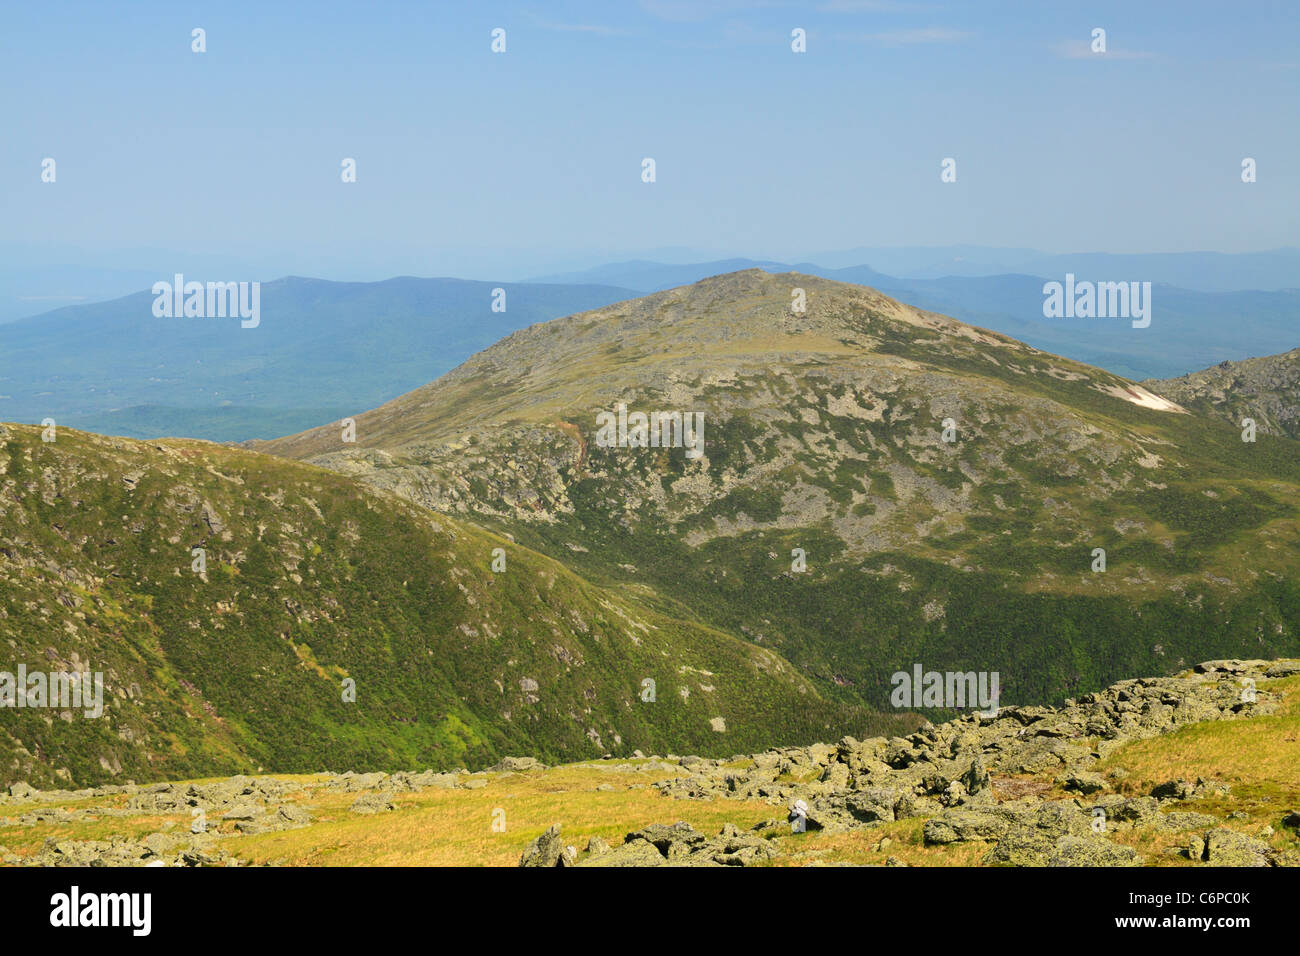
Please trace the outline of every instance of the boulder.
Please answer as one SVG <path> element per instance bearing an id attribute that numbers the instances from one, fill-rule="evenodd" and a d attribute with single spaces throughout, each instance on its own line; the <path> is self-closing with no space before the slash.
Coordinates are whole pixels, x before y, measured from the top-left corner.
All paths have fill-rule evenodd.
<path id="1" fill-rule="evenodd" d="M 957 842 L 998 840 L 1007 834 L 1010 829 L 1018 824 L 1018 819 L 1011 811 L 997 809 L 993 810 L 948 810 L 936 817 L 925 821 L 923 828 L 923 838 L 926 845 L 939 845 Z"/>
<path id="2" fill-rule="evenodd" d="M 1194 790 L 1194 783 L 1185 779 L 1178 779 L 1160 784 L 1152 789 L 1151 796 L 1161 800 L 1186 800 L 1192 797 Z"/>
<path id="3" fill-rule="evenodd" d="M 534 758 L 530 757 L 513 757 L 507 756 L 489 770 L 496 772 L 521 772 L 545 770 L 546 766 Z"/>
<path id="4" fill-rule="evenodd" d="M 358 797 L 350 806 L 350 812 L 365 815 L 395 811 L 397 805 L 388 797 L 379 793 L 366 793 Z"/>
<path id="5" fill-rule="evenodd" d="M 1204 829 L 1218 825 L 1219 821 L 1216 817 L 1207 814 L 1185 811 L 1174 811 L 1162 815 L 1160 824 L 1164 829 L 1175 830 Z"/>
<path id="6" fill-rule="evenodd" d="M 578 862 L 578 866 L 602 866 L 617 867 L 640 866 L 659 866 L 664 864 L 665 858 L 653 844 L 641 838 L 634 838 L 621 846 L 595 856 L 590 856 Z"/>
<path id="7" fill-rule="evenodd" d="M 1054 850 L 1048 855 L 1047 866 L 1102 866 L 1109 867 L 1141 865 L 1144 861 L 1134 848 L 1117 844 L 1102 838 L 1087 838 L 1075 836 L 1064 836 L 1057 839 Z"/>
<path id="8" fill-rule="evenodd" d="M 1269 845 L 1263 841 L 1232 830 L 1225 827 L 1221 827 L 1210 831 L 1206 836 L 1204 862 L 1217 866 L 1268 866 Z"/>
<path id="9" fill-rule="evenodd" d="M 264 812 L 261 807 L 250 803 L 243 803 L 232 807 L 221 815 L 221 819 L 235 821 L 247 821 L 252 820 L 259 816 Z"/>
<path id="10" fill-rule="evenodd" d="M 523 867 L 559 867 L 564 848 L 560 837 L 561 831 L 560 825 L 554 824 L 528 845 L 521 857 L 518 866 Z"/>
<path id="11" fill-rule="evenodd" d="M 409 778 L 412 785 L 418 788 L 432 787 L 442 789 L 454 789 L 457 785 L 457 778 L 455 774 L 449 773 L 436 773 L 432 771 L 426 771 Z"/>
<path id="12" fill-rule="evenodd" d="M 1089 772 L 1081 772 L 1066 775 L 1062 783 L 1064 790 L 1088 796 L 1110 789 L 1109 785 L 1101 775 Z"/>
<path id="13" fill-rule="evenodd" d="M 1159 822 L 1159 801 L 1154 797 L 1146 797 L 1126 798 L 1119 795 L 1110 795 L 1089 803 L 1091 810 L 1102 809 L 1108 824 L 1116 824 L 1136 826 L 1146 826 Z"/>
<path id="14" fill-rule="evenodd" d="M 625 843 L 638 839 L 642 839 L 656 847 L 659 852 L 667 856 L 675 845 L 680 845 L 685 848 L 706 841 L 707 837 L 686 823 L 680 821 L 672 825 L 654 824 L 626 836 Z"/>

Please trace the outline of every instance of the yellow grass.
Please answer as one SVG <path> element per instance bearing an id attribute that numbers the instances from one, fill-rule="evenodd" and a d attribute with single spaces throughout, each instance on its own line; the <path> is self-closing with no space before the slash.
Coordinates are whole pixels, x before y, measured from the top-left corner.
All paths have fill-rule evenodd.
<path id="1" fill-rule="evenodd" d="M 561 823 L 564 842 L 581 850 L 594 835 L 614 845 L 621 844 L 626 833 L 648 823 L 685 821 L 711 835 L 729 821 L 745 830 L 763 820 L 784 815 L 783 810 L 758 801 L 713 801 L 667 800 L 647 785 L 657 776 L 640 773 L 618 773 L 578 768 L 558 768 L 497 779 L 481 790 L 434 790 L 394 797 L 398 811 L 363 817 L 348 812 L 354 794 L 338 794 L 314 803 L 320 821 L 309 828 L 225 840 L 222 847 L 250 862 L 275 862 L 292 865 L 514 866 L 529 843 L 553 824 Z M 505 832 L 492 832 L 497 809 L 504 811 Z M 611 792 L 594 789 L 602 783 L 615 787 Z"/>
<path id="2" fill-rule="evenodd" d="M 618 846 L 627 833 L 651 823 L 686 822 L 710 836 L 731 822 L 743 830 L 765 820 L 784 819 L 785 808 L 756 800 L 682 800 L 665 797 L 650 785 L 682 771 L 653 769 L 654 763 L 632 761 L 615 771 L 582 764 L 490 778 L 484 789 L 431 789 L 392 797 L 397 810 L 373 815 L 352 814 L 350 807 L 359 794 L 319 790 L 285 798 L 310 810 L 314 822 L 306 828 L 256 835 L 239 835 L 231 822 L 209 817 L 209 828 L 225 836 L 217 845 L 245 863 L 328 866 L 513 866 L 531 841 L 553 824 L 561 824 L 564 843 L 583 849 L 592 836 Z M 1192 725 L 1175 733 L 1126 745 L 1097 767 L 1118 792 L 1137 796 L 1170 779 L 1208 777 L 1231 785 L 1230 795 L 1180 803 L 1176 809 L 1213 814 L 1236 830 L 1266 839 L 1275 847 L 1300 851 L 1296 832 L 1279 825 L 1287 810 L 1300 808 L 1300 681 L 1300 676 L 1260 683 L 1260 690 L 1283 696 L 1279 715 Z M 890 856 L 910 865 L 978 866 L 991 845 L 979 842 L 925 847 L 922 818 L 834 833 L 781 834 L 774 837 L 784 854 L 775 865 L 845 862 L 880 865 Z M 106 840 L 116 836 L 138 839 L 157 831 L 186 834 L 192 821 L 188 814 L 97 816 L 65 822 L 0 827 L 0 851 L 26 856 L 39 852 L 46 839 Z M 1186 845 L 1190 833 L 1147 829 L 1115 831 L 1110 838 L 1135 847 L 1155 865 L 1193 865 L 1167 851 Z M 1008 800 L 1030 791 L 1051 799 L 1068 797 L 1045 777 L 995 777 L 995 794 Z M 60 805 L 62 809 L 123 808 L 125 796 L 76 799 Z M 42 803 L 0 806 L 0 815 L 13 817 L 47 808 Z M 306 775 L 278 777 L 311 786 L 318 778 Z"/>

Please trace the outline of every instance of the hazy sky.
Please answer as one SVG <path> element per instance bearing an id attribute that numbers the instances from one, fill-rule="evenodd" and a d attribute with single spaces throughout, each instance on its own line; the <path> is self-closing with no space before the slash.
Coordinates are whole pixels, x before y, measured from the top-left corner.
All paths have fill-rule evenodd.
<path id="1" fill-rule="evenodd" d="M 1061 252 L 1252 251 L 1300 243 L 1300 3 L 1286 2 L 730 2 L 723 0 L 511 3 L 377 2 L 103 2 L 6 4 L 0 36 L 0 240 L 236 250 L 253 255 L 313 250 L 337 260 L 428 261 L 421 274 L 527 273 L 529 265 L 620 257 L 666 246 L 787 260 L 838 247 L 970 243 Z M 1258 183 L 1241 183 L 1242 157 L 1257 159 Z M 1105 56 L 1088 50 L 1095 26 L 1108 31 Z M 339 181 L 344 157 L 357 160 L 357 183 Z M 957 183 L 939 181 L 943 158 L 956 159 Z M 39 181 L 46 156 L 57 160 L 57 183 Z M 194 27 L 206 29 L 207 53 L 190 52 Z M 642 158 L 657 162 L 657 182 L 641 182 Z M 790 50 L 795 27 L 807 30 L 807 53 Z M 495 27 L 506 29 L 506 53 L 489 50 Z"/>

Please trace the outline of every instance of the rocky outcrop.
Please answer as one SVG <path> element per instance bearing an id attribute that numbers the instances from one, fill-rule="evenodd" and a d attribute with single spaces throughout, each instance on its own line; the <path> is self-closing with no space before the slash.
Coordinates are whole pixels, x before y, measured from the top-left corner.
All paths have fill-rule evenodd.
<path id="1" fill-rule="evenodd" d="M 1170 379 L 1146 381 L 1142 383 L 1155 392 L 1190 408 L 1226 419 L 1240 429 L 1242 419 L 1248 417 L 1256 421 L 1259 432 L 1300 438 L 1300 348 L 1286 353 L 1237 361 L 1225 361 L 1211 368 Z"/>
<path id="2" fill-rule="evenodd" d="M 749 766 L 735 770 L 735 761 L 681 759 L 684 775 L 656 784 L 664 793 L 681 798 L 763 799 L 778 805 L 806 800 L 809 829 L 835 830 L 917 816 L 935 816 L 953 808 L 988 808 L 996 803 L 990 775 L 1041 774 L 1080 795 L 1081 804 L 1128 816 L 1138 813 L 1135 802 L 1103 797 L 1106 782 L 1090 770 L 1105 756 L 1127 742 L 1156 736 L 1198 721 L 1236 719 L 1275 712 L 1277 701 L 1263 689 L 1249 694 L 1243 680 L 1285 676 L 1296 671 L 1296 662 L 1206 661 L 1187 677 L 1127 679 L 1059 708 L 1039 706 L 1003 707 L 992 718 L 976 713 L 902 737 L 840 740 L 838 744 L 775 750 L 752 757 Z M 1160 799 L 1188 799 L 1214 784 L 1172 781 L 1151 796 L 1151 807 Z"/>
<path id="3" fill-rule="evenodd" d="M 493 772 L 524 772 L 545 770 L 546 766 L 534 758 L 530 757 L 514 757 L 508 756 L 488 769 Z"/>
<path id="4" fill-rule="evenodd" d="M 288 798 L 316 792 L 368 793 L 374 791 L 388 794 L 415 793 L 427 788 L 447 789 L 464 788 L 484 779 L 487 771 L 472 774 L 464 769 L 454 772 L 432 771 L 358 774 L 352 771 L 336 774 L 319 774 L 306 781 L 290 781 L 271 776 L 239 776 L 204 784 L 167 783 L 114 785 L 76 790 L 39 790 L 24 783 L 11 784 L 7 794 L 0 794 L 0 807 L 10 804 L 54 804 L 105 796 L 126 795 L 126 810 L 163 813 L 201 809 L 208 813 L 224 813 L 236 805 L 257 804 L 277 805 Z M 506 758 L 527 761 L 532 758 Z"/>
<path id="5" fill-rule="evenodd" d="M 1097 814 L 1096 809 L 1060 801 L 1049 801 L 1036 806 L 1008 806 L 979 811 L 945 811 L 924 824 L 924 839 L 929 846 L 978 841 L 992 844 L 992 848 L 984 857 L 985 864 L 1029 866 L 1120 866 L 1139 865 L 1145 861 L 1133 848 L 1114 843 L 1104 835 L 1113 827 L 1105 814 Z M 1111 805 L 1118 819 L 1128 821 L 1128 827 L 1155 811 L 1145 806 L 1129 807 L 1122 804 Z"/>
<path id="6" fill-rule="evenodd" d="M 558 824 L 553 826 L 529 845 L 518 864 L 522 867 L 559 866 L 631 867 L 636 866 L 747 866 L 775 859 L 780 853 L 767 838 L 752 832 L 743 832 L 733 824 L 725 824 L 716 836 L 710 837 L 683 821 L 671 825 L 655 824 L 627 834 L 620 846 L 611 849 L 605 841 L 593 838 L 580 856 L 572 847 L 563 847 Z"/>
<path id="7" fill-rule="evenodd" d="M 1209 864 L 1216 866 L 1267 866 L 1272 862 L 1273 852 L 1266 842 L 1221 826 L 1206 833 L 1203 843 L 1192 843 L 1193 851 L 1196 846 L 1204 847 L 1200 859 Z M 1196 859 L 1194 852 L 1189 852 L 1189 857 Z"/>
<path id="8" fill-rule="evenodd" d="M 218 846 L 216 838 L 205 835 L 190 835 L 184 836 L 156 833 L 139 840 L 116 838 L 104 841 L 90 840 L 81 841 L 47 839 L 42 849 L 34 855 L 19 861 L 16 857 L 3 862 L 50 867 L 151 866 L 184 866 L 241 865 L 239 861 Z"/>
<path id="9" fill-rule="evenodd" d="M 570 865 L 571 857 L 561 840 L 561 827 L 555 824 L 530 843 L 519 861 L 519 867 L 552 867 Z"/>
<path id="10" fill-rule="evenodd" d="M 367 793 L 362 795 L 355 800 L 350 807 L 350 812 L 358 814 L 373 814 L 394 811 L 396 806 L 391 799 L 384 795 Z"/>
<path id="11" fill-rule="evenodd" d="M 1142 797 L 1110 793 L 1106 780 L 1090 768 L 1122 744 L 1169 733 L 1195 721 L 1242 719 L 1276 712 L 1278 699 L 1252 682 L 1300 673 L 1300 661 L 1221 660 L 1201 663 L 1186 677 L 1126 680 L 1060 708 L 1033 706 L 1002 708 L 992 717 L 977 713 L 900 738 L 842 739 L 835 745 L 789 748 L 725 760 L 678 757 L 679 775 L 654 784 L 665 794 L 682 799 L 760 799 L 799 808 L 809 830 L 842 831 L 924 816 L 923 841 L 931 847 L 971 842 L 989 847 L 981 859 L 987 865 L 1038 866 L 1138 866 L 1151 860 L 1113 837 L 1131 830 L 1194 831 L 1181 855 L 1196 861 L 1225 866 L 1295 865 L 1296 861 L 1261 840 L 1229 829 L 1213 815 L 1176 809 L 1181 801 L 1229 794 L 1226 784 L 1202 778 L 1169 780 Z M 740 865 L 769 862 L 781 854 L 769 836 L 789 832 L 788 822 L 773 818 L 745 834 L 729 824 L 712 839 L 687 824 L 655 825 L 627 834 L 621 846 L 611 849 L 595 842 L 575 862 L 580 866 Z M 1076 795 L 1071 799 L 1044 799 L 1034 795 L 999 800 L 994 788 L 993 775 L 1037 774 Z M 1294 826 L 1300 815 L 1294 812 L 1281 823 Z"/>

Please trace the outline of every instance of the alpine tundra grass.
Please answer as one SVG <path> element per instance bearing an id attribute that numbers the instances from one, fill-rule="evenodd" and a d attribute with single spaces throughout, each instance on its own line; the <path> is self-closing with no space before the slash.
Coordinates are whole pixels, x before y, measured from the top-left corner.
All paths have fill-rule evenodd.
<path id="1" fill-rule="evenodd" d="M 679 823 L 678 833 L 712 835 L 731 825 L 747 840 L 771 845 L 752 865 L 848 865 L 991 866 L 998 839 L 939 840 L 933 824 L 974 819 L 951 809 L 900 819 L 794 834 L 785 819 L 783 802 L 718 794 L 678 800 L 668 794 L 697 775 L 698 758 L 641 757 L 542 767 L 531 759 L 509 758 L 487 772 L 441 774 L 323 774 L 204 779 L 166 786 L 111 787 L 87 796 L 46 794 L 20 788 L 0 802 L 0 860 L 9 865 L 74 863 L 327 866 L 511 866 L 554 825 L 579 862 L 595 861 L 650 824 Z M 1095 785 L 1114 791 L 1109 804 L 1120 808 L 1162 794 L 1157 811 L 1106 833 L 1108 843 L 1134 850 L 1134 860 L 1157 866 L 1300 864 L 1300 759 L 1300 662 L 1272 666 L 1293 676 L 1257 681 L 1262 712 L 1194 722 L 1118 745 L 1094 764 Z M 1055 768 L 1036 773 L 993 773 L 984 813 L 1091 803 L 1077 788 L 1083 773 L 1064 780 Z M 741 776 L 764 758 L 760 755 L 717 761 L 719 773 Z M 807 770 L 781 773 L 784 784 L 815 786 L 820 774 Z M 191 834 L 195 817 L 189 801 L 210 806 L 205 834 Z M 1177 678 L 1222 686 L 1228 677 L 1198 678 L 1190 672 Z M 1216 858 L 1187 851 L 1209 841 Z M 1025 708 L 1025 718 L 1039 717 L 1040 708 Z M 171 802 L 169 813 L 148 810 Z"/>

